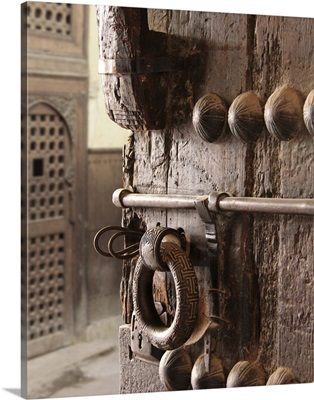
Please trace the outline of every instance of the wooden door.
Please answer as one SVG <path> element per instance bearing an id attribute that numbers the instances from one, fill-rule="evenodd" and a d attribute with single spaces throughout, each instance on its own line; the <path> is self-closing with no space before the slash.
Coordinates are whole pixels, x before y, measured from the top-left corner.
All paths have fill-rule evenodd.
<path id="1" fill-rule="evenodd" d="M 73 205 L 71 200 L 72 192 L 69 178 L 74 172 L 72 166 L 72 151 L 69 132 L 63 116 L 50 106 L 44 103 L 39 103 L 29 108 L 28 116 L 27 133 L 28 169 L 27 178 L 28 228 L 27 248 L 28 260 L 28 357 L 47 352 L 65 345 L 71 336 L 73 307 L 71 279 L 73 262 L 72 257 L 72 252 L 68 251 L 72 246 L 71 212 Z"/>
<path id="2" fill-rule="evenodd" d="M 302 105 L 314 86 L 314 66 L 313 49 L 314 27 L 313 19 L 171 10 L 148 10 L 148 29 L 165 35 L 165 54 L 195 59 L 195 63 L 188 64 L 184 70 L 165 72 L 161 81 L 167 88 L 164 126 L 160 129 L 134 131 L 125 149 L 124 166 L 126 186 L 131 185 L 135 192 L 192 195 L 206 195 L 213 191 L 227 191 L 234 195 L 273 198 L 313 198 L 314 159 L 314 140 L 303 123 L 298 135 L 286 141 L 273 136 L 265 125 L 254 141 L 247 143 L 233 135 L 228 124 L 224 138 L 211 144 L 196 133 L 192 123 L 193 106 L 206 93 L 215 93 L 224 101 L 229 109 L 238 95 L 252 90 L 259 99 L 262 109 L 275 90 L 288 84 L 296 91 Z M 242 360 L 257 361 L 264 368 L 266 380 L 279 366 L 291 367 L 300 383 L 313 381 L 314 350 L 313 331 L 314 305 L 313 276 L 313 217 L 243 213 L 235 215 L 229 231 L 230 242 L 225 255 L 226 262 L 223 274 L 223 289 L 225 293 L 223 316 L 230 323 L 220 329 L 217 351 L 222 361 L 226 376 L 237 362 Z M 190 258 L 195 268 L 203 301 L 210 304 L 208 267 L 209 263 L 204 224 L 195 210 L 154 210 L 138 206 L 124 212 L 124 223 L 153 228 L 158 222 L 163 226 L 184 228 L 190 236 L 191 242 Z M 128 350 L 129 334 L 127 330 L 121 332 L 121 393 L 165 390 L 158 377 L 158 369 L 154 366 L 144 366 L 142 361 L 130 360 Z M 132 308 L 130 281 L 135 262 L 125 262 L 122 289 L 123 308 L 126 322 L 130 323 Z M 162 273 L 160 287 L 155 285 L 156 296 L 171 304 L 173 288 L 167 273 Z M 106 54 L 106 44 L 100 41 L 100 55 Z M 130 78 L 138 91 L 141 82 Z M 296 116 L 299 120 L 304 117 L 300 107 Z M 121 83 L 121 97 L 113 96 L 122 103 L 123 87 Z M 143 56 L 140 48 L 132 54 Z M 145 77 L 146 86 L 150 77 L 148 73 Z"/>

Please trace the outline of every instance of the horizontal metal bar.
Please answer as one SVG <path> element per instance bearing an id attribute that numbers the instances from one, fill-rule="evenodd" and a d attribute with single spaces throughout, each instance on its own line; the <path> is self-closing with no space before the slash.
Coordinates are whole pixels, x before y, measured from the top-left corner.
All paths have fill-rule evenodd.
<path id="1" fill-rule="evenodd" d="M 284 214 L 314 215 L 314 199 L 295 199 L 273 198 L 234 197 L 224 197 L 219 203 L 219 209 L 223 211 L 238 212 Z"/>
<path id="2" fill-rule="evenodd" d="M 294 199 L 272 198 L 236 197 L 226 195 L 222 196 L 218 195 L 215 209 L 209 201 L 208 205 L 209 211 L 243 212 L 254 213 L 283 214 L 314 215 L 314 199 Z M 172 209 L 195 209 L 195 201 L 201 198 L 206 199 L 210 196 L 198 196 L 163 194 L 145 194 L 133 193 L 125 189 L 118 189 L 113 194 L 112 201 L 115 206 L 124 208 L 133 207 Z"/>
<path id="3" fill-rule="evenodd" d="M 133 207 L 156 208 L 170 208 L 191 209 L 195 209 L 194 202 L 195 196 L 168 195 L 162 194 L 143 194 L 133 193 L 123 189 L 122 191 L 119 189 L 114 192 L 113 197 L 113 203 L 118 207 Z"/>

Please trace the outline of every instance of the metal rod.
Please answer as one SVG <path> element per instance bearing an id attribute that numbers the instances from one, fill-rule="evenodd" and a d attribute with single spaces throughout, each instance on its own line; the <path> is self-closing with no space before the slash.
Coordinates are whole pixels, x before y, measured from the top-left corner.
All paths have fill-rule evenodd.
<path id="1" fill-rule="evenodd" d="M 260 213 L 283 214 L 314 215 L 314 199 L 294 199 L 272 198 L 234 197 L 224 197 L 219 203 L 219 207 L 221 211 L 242 212 Z"/>
<path id="2" fill-rule="evenodd" d="M 123 193 L 122 198 L 122 202 L 113 200 L 113 203 L 118 207 L 133 207 L 156 208 L 170 208 L 191 209 L 195 209 L 194 202 L 195 196 L 168 195 L 160 194 L 141 194 L 129 192 L 130 193 Z M 115 195 L 117 191 L 112 195 L 114 200 Z"/>
<path id="3" fill-rule="evenodd" d="M 314 215 L 314 199 L 297 199 L 265 198 L 244 197 L 220 196 L 218 193 L 216 208 L 209 203 L 207 208 L 211 211 L 240 212 L 278 214 L 283 214 Z M 133 193 L 125 189 L 118 189 L 113 194 L 112 201 L 115 206 L 124 208 L 131 207 L 156 208 L 167 209 L 195 209 L 195 201 L 201 197 L 205 199 L 210 196 L 171 195 L 165 194 L 143 194 Z"/>

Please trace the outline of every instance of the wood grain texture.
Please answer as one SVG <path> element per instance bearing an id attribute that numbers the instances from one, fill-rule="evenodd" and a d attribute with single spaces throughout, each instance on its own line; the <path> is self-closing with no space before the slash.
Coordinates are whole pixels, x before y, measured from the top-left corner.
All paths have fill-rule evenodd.
<path id="1" fill-rule="evenodd" d="M 313 380 L 314 349 L 313 328 L 314 311 L 313 274 L 313 219 L 300 216 L 255 217 L 254 229 L 256 237 L 254 245 L 255 261 L 259 271 L 261 322 L 260 357 L 269 373 L 280 365 L 291 367 L 301 383 Z M 304 99 L 313 87 L 313 69 L 314 61 L 312 47 L 314 32 L 313 19 L 272 17 L 256 17 L 256 45 L 254 53 L 254 86 L 264 100 L 278 87 L 288 83 L 301 93 Z M 313 181 L 314 173 L 313 154 L 314 144 L 305 127 L 300 135 L 289 142 L 280 142 L 269 137 L 269 133 L 265 131 L 264 136 L 256 143 L 254 161 L 254 195 L 270 197 L 313 198 Z"/>
<path id="2" fill-rule="evenodd" d="M 237 196 L 313 198 L 313 141 L 305 129 L 299 137 L 284 143 L 272 138 L 265 128 L 254 144 L 244 144 L 231 135 L 228 129 L 223 142 L 210 144 L 203 141 L 195 132 L 192 125 L 192 109 L 196 101 L 207 92 L 213 92 L 222 97 L 229 106 L 238 94 L 254 89 L 263 105 L 277 87 L 290 82 L 305 98 L 314 86 L 313 67 L 314 63 L 312 47 L 314 30 L 313 20 L 309 19 L 162 10 L 148 10 L 149 28 L 166 34 L 168 46 L 172 45 L 174 37 L 188 39 L 202 51 L 199 66 L 186 75 L 185 84 L 181 86 L 181 102 L 189 105 L 180 121 L 167 116 L 168 124 L 163 131 L 134 132 L 132 139 L 132 158 L 125 157 L 125 163 L 131 166 L 125 174 L 125 182 L 141 193 L 159 193 L 203 195 L 215 190 L 229 192 Z M 292 368 L 300 382 L 313 382 L 314 349 L 313 336 L 313 218 L 271 215 L 239 215 L 234 218 L 229 235 L 225 266 L 221 276 L 221 283 L 228 294 L 223 310 L 230 323 L 229 328 L 222 327 L 217 350 L 227 372 L 240 360 L 259 360 L 269 376 L 280 364 Z M 202 313 L 207 316 L 212 312 L 212 304 L 208 289 L 212 286 L 208 267 L 209 263 L 204 224 L 195 211 L 169 210 L 154 210 L 138 208 L 132 211 L 146 227 L 153 227 L 157 222 L 173 228 L 182 227 L 189 233 L 191 240 L 190 258 L 195 268 L 201 293 Z M 177 99 L 180 89 L 170 80 L 168 96 Z M 177 110 L 168 101 L 167 114 Z M 130 223 L 132 215 L 124 213 L 126 224 Z"/>
<path id="3" fill-rule="evenodd" d="M 146 65 L 157 56 L 164 55 L 164 39 L 162 34 L 156 34 L 148 29 L 146 9 L 105 6 L 96 6 L 97 14 L 99 38 L 98 39 L 100 60 L 114 63 L 112 73 L 103 73 L 101 76 L 107 114 L 111 119 L 122 127 L 128 129 L 140 131 L 163 128 L 165 124 L 165 95 L 166 81 L 162 73 L 148 73 L 137 70 L 131 73 L 125 73 L 124 68 L 120 69 L 119 65 L 135 64 L 141 61 Z"/>
<path id="4" fill-rule="evenodd" d="M 237 140 L 228 132 L 222 144 L 207 144 L 195 132 L 191 121 L 192 103 L 184 124 L 171 126 L 168 130 L 147 132 L 143 135 L 134 132 L 134 166 L 132 180 L 134 189 L 142 193 L 205 194 L 215 190 L 227 190 L 239 195 L 245 195 L 246 169 L 247 146 Z M 248 58 L 246 54 L 247 44 L 247 16 L 240 16 L 219 14 L 173 11 L 163 15 L 164 26 L 157 25 L 157 29 L 164 29 L 169 36 L 186 37 L 206 44 L 206 49 L 202 59 L 206 66 L 206 76 L 202 76 L 198 69 L 198 81 L 194 82 L 192 97 L 194 102 L 209 91 L 217 93 L 229 104 L 241 91 L 246 89 Z M 211 312 L 210 279 L 207 251 L 203 223 L 196 212 L 169 210 L 136 210 L 148 227 L 160 223 L 174 228 L 183 227 L 191 237 L 191 259 L 197 274 L 201 292 L 200 319 L 194 337 L 200 339 L 208 325 Z M 249 292 L 253 292 L 252 286 L 254 273 L 244 274 L 245 268 L 235 258 L 231 251 L 228 256 L 232 261 L 232 266 L 226 272 L 227 280 L 226 285 L 235 303 L 225 311 L 231 320 L 231 331 L 227 332 L 222 329 L 220 351 L 223 355 L 226 369 L 231 369 L 234 363 L 247 352 L 255 352 L 256 337 L 252 338 L 249 333 L 241 334 L 246 329 L 251 333 L 256 331 L 254 317 L 249 323 L 249 317 L 238 317 L 253 308 L 252 304 L 245 304 L 249 296 L 244 288 L 245 296 L 235 298 L 241 287 L 248 285 Z M 242 220 L 238 219 L 232 234 L 237 244 L 237 251 L 248 252 L 250 236 L 245 233 L 250 223 L 248 219 L 242 227 Z M 157 20 L 157 10 L 148 21 Z M 245 324 L 245 329 L 239 323 L 238 318 Z M 246 257 L 250 270 L 251 261 Z M 251 347 L 251 350 L 242 350 Z"/>

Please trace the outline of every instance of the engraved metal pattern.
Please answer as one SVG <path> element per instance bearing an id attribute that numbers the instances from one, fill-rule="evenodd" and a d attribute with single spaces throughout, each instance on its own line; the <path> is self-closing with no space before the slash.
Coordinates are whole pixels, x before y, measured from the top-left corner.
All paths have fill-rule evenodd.
<path id="1" fill-rule="evenodd" d="M 63 317 L 64 279 L 65 249 L 65 235 L 61 232 L 53 234 L 40 236 L 29 239 L 28 250 L 28 340 L 32 340 L 62 331 L 64 322 Z"/>
<path id="2" fill-rule="evenodd" d="M 42 105 L 38 105 L 33 108 L 28 117 L 28 135 L 29 172 L 28 215 L 30 221 L 62 217 L 66 214 L 67 203 L 65 193 L 65 184 L 64 180 L 65 176 L 66 157 L 68 152 L 67 129 L 63 118 L 50 107 Z"/>
<path id="3" fill-rule="evenodd" d="M 46 33 L 53 35 L 64 36 L 68 37 L 71 33 L 72 11 L 72 4 L 60 3 L 32 2 L 27 2 L 27 26 L 29 30 L 33 32 Z"/>
<path id="4" fill-rule="evenodd" d="M 192 334 L 197 320 L 199 307 L 199 296 L 198 285 L 194 269 L 184 251 L 181 247 L 170 242 L 161 244 L 161 254 L 162 258 L 167 264 L 173 276 L 176 292 L 176 310 L 174 319 L 170 327 L 165 327 L 161 321 L 155 308 L 152 292 L 152 286 L 154 271 L 146 268 L 140 256 L 134 272 L 133 281 L 133 295 L 134 311 L 141 329 L 151 343 L 158 348 L 165 350 L 171 350 L 179 347 L 186 343 Z"/>
<path id="5" fill-rule="evenodd" d="M 166 264 L 162 259 L 160 251 L 162 242 L 166 236 L 171 235 L 174 241 L 176 240 L 177 244 L 180 245 L 180 237 L 178 231 L 171 228 L 154 227 L 148 230 L 144 233 L 141 239 L 139 248 L 139 252 L 142 259 L 146 267 L 155 271 L 165 271 L 169 270 Z"/>

